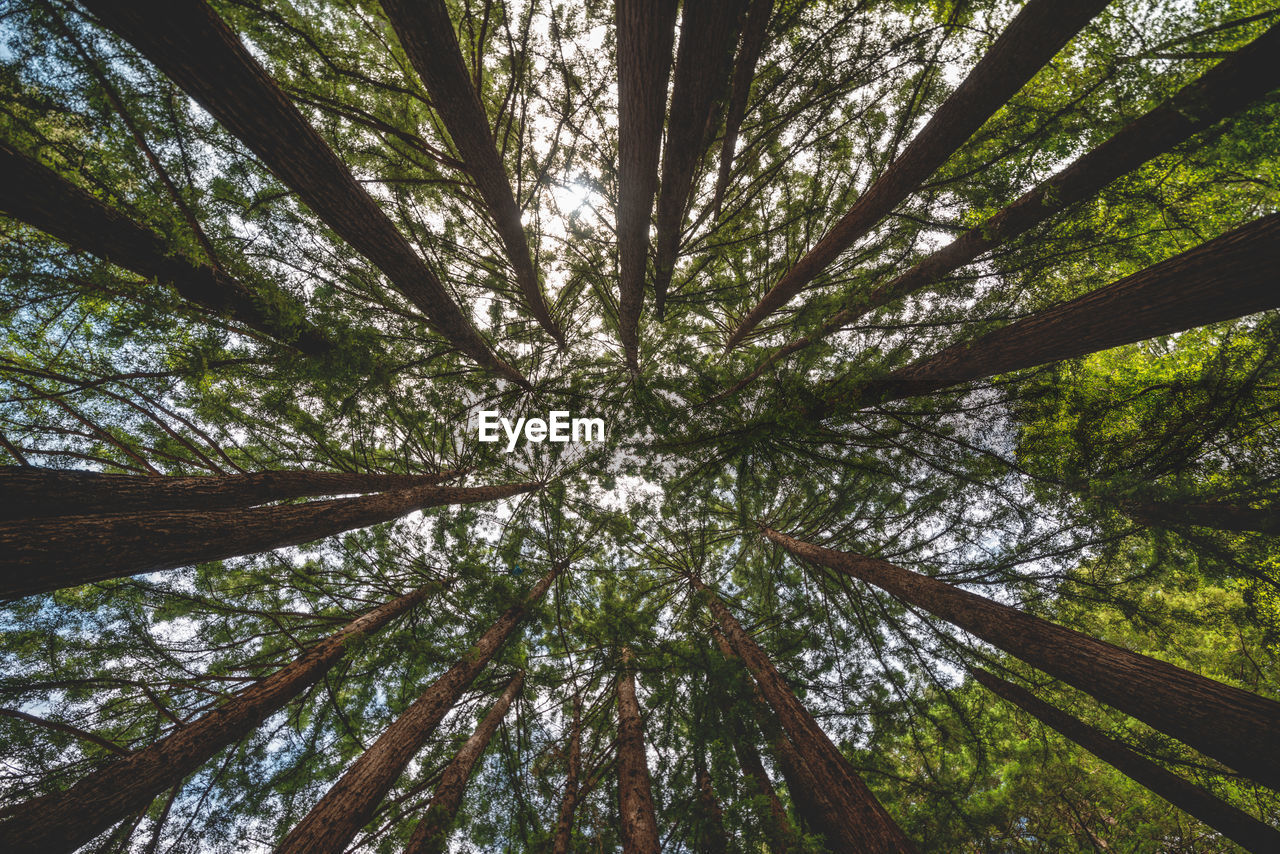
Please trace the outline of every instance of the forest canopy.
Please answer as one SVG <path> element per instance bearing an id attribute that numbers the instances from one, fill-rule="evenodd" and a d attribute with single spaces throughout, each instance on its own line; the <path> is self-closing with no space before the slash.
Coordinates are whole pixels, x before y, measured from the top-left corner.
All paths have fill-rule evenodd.
<path id="1" fill-rule="evenodd" d="M 1220 852 L 1280 850 L 1280 6 L 1259 0 L 583 0 L 3 0 L 0 25 L 0 850 L 15 852 L 873 852 Z"/>

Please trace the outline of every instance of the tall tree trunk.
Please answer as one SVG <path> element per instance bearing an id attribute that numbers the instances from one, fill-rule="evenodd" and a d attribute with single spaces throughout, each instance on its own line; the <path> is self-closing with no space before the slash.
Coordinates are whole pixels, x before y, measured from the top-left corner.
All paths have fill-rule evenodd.
<path id="1" fill-rule="evenodd" d="M 51 170 L 0 141 L 0 170 L 6 177 L 0 184 L 0 210 L 76 248 L 85 250 L 116 265 L 173 288 L 186 300 L 218 316 L 229 318 L 309 355 L 320 355 L 335 349 L 335 343 L 307 320 L 286 320 L 282 313 L 265 311 L 263 302 L 247 285 L 217 270 L 175 253 L 163 237 L 113 209 Z M 306 309 L 285 292 L 274 288 L 269 302 L 279 302 L 293 309 L 289 312 L 302 319 Z"/>
<path id="2" fill-rule="evenodd" d="M 548 590 L 561 570 L 557 565 L 547 573 L 522 601 L 508 609 L 460 659 L 401 714 L 355 762 L 276 848 L 276 854 L 328 854 L 345 850 L 363 826 L 369 822 L 379 804 L 413 758 L 466 689 L 521 623 L 530 609 Z"/>
<path id="3" fill-rule="evenodd" d="M 581 699 L 575 695 L 574 702 L 574 715 L 571 727 L 568 751 L 566 784 L 561 802 L 552 849 L 553 854 L 568 854 L 572 836 L 572 829 L 579 796 L 579 778 L 581 771 Z"/>
<path id="4" fill-rule="evenodd" d="M 1180 809 L 1252 852 L 1280 852 L 1280 832 L 1241 810 L 1222 801 L 1192 783 L 1133 751 L 1129 747 L 1039 699 L 1023 688 L 999 678 L 979 668 L 971 668 L 970 672 L 976 680 L 993 692 L 1027 712 Z"/>
<path id="5" fill-rule="evenodd" d="M 617 38 L 618 97 L 618 188 L 617 233 L 620 268 L 619 333 L 627 363 L 633 371 L 638 370 L 638 326 L 642 308 L 651 212 L 658 179 L 657 172 L 672 55 L 677 7 L 677 0 L 617 0 L 615 7 Z"/>
<path id="6" fill-rule="evenodd" d="M 766 42 L 768 27 L 774 7 L 774 0 L 751 0 L 746 15 L 741 43 L 734 67 L 730 100 L 725 123 L 725 131 L 721 147 L 718 173 L 712 204 L 714 218 L 719 218 L 724 196 L 729 182 L 739 134 L 744 119 L 757 64 Z"/>
<path id="7" fill-rule="evenodd" d="M 206 510 L 229 507 L 246 507 L 293 498 L 400 490 L 436 484 L 462 474 L 456 470 L 436 474 L 408 475 L 310 471 L 275 471 L 219 476 L 156 476 L 50 469 L 31 466 L 0 466 L 0 520 L 76 515 L 188 509 Z"/>
<path id="8" fill-rule="evenodd" d="M 688 580 L 696 592 L 703 597 L 733 652 L 741 659 L 759 687 L 760 692 L 774 711 L 814 784 L 812 792 L 835 808 L 836 815 L 824 815 L 824 830 L 840 850 L 855 852 L 911 852 L 915 849 L 855 771 L 795 696 L 763 650 L 747 633 L 723 603 L 699 578 L 690 573 Z"/>
<path id="9" fill-rule="evenodd" d="M 505 690 L 446 768 L 434 791 L 425 815 L 416 826 L 405 849 L 405 854 L 444 854 L 449 830 L 460 806 L 472 771 L 523 685 L 524 673 L 519 671 L 509 682 Z"/>
<path id="10" fill-rule="evenodd" d="M 425 507 L 497 500 L 539 488 L 539 484 L 521 483 L 486 487 L 454 487 L 426 486 L 365 496 L 287 505 L 209 510 L 183 510 L 60 517 L 0 522 L 0 598 L 11 598 L 105 579 L 162 570 L 281 548 L 388 521 Z"/>
<path id="11" fill-rule="evenodd" d="M 1135 502 L 1122 505 L 1122 510 L 1133 518 L 1146 523 L 1160 525 L 1183 525 L 1237 532 L 1256 532 L 1274 535 L 1280 534 L 1280 508 L 1273 506 L 1259 508 L 1214 502 Z"/>
<path id="12" fill-rule="evenodd" d="M 448 11 L 443 0 L 379 0 L 410 61 L 423 82 L 467 170 L 471 174 L 492 217 L 531 313 L 563 350 L 565 340 L 544 299 L 536 274 L 518 206 L 491 131 L 488 117 L 466 67 Z"/>
<path id="13" fill-rule="evenodd" d="M 846 327 L 870 311 L 925 288 L 993 248 L 1033 228 L 1071 206 L 1096 194 L 1110 183 L 1224 119 L 1240 111 L 1280 85 L 1280 67 L 1274 60 L 1280 49 L 1280 25 L 1275 26 L 1154 109 L 1126 125 L 1112 137 L 980 224 L 920 261 L 898 277 L 873 289 L 869 294 L 856 294 L 816 332 L 792 341 L 772 353 L 749 377 L 734 386 L 732 394 L 756 378 L 770 365 Z"/>
<path id="14" fill-rule="evenodd" d="M 937 169 L 1080 30 L 1107 5 L 1107 0 L 1029 0 L 957 89 L 939 107 L 930 120 L 889 168 L 862 194 L 851 208 L 804 257 L 795 263 L 739 324 L 726 346 L 731 350 L 758 324 L 792 298 L 848 248 L 865 235 Z"/>
<path id="15" fill-rule="evenodd" d="M 731 720 L 728 736 L 749 788 L 767 800 L 768 814 L 762 820 L 770 851 L 774 854 L 788 854 L 799 849 L 799 837 L 765 769 L 759 753 L 740 720 Z"/>
<path id="16" fill-rule="evenodd" d="M 219 16 L 202 0 L 88 0 L 83 4 L 106 25 L 128 41 L 250 148 L 270 171 L 303 200 L 331 229 L 384 273 L 396 289 L 422 310 L 433 328 L 474 361 L 526 388 L 530 384 L 519 372 L 497 358 L 435 274 L 415 252 L 406 239 Z"/>
<path id="17" fill-rule="evenodd" d="M 666 296 L 677 257 L 683 222 L 696 170 L 714 135 L 719 108 L 728 85 L 745 0 L 705 0 L 683 5 L 679 45 L 676 58 L 669 119 L 663 155 L 661 184 L 657 205 L 655 282 L 655 309 L 658 319 L 663 319 Z"/>
<path id="18" fill-rule="evenodd" d="M 625 646 L 621 653 L 622 671 L 617 680 L 618 726 L 618 792 L 623 854 L 658 854 L 660 842 L 651 790 L 642 723 L 636 693 L 632 650 Z"/>
<path id="19" fill-rule="evenodd" d="M 1176 738 L 1270 788 L 1280 788 L 1280 703 L 1206 678 L 1167 663 L 1109 644 L 882 560 L 812 545 L 765 527 L 766 536 L 800 558 L 872 584 L 959 627 L 1035 667 Z"/>
<path id="20" fill-rule="evenodd" d="M 161 792 L 178 784 L 222 750 L 240 740 L 322 676 L 341 658 L 349 644 L 376 631 L 423 600 L 433 587 L 424 586 L 372 610 L 301 654 L 294 662 L 240 692 L 191 723 L 184 724 L 150 746 L 118 760 L 90 774 L 65 791 L 39 797 L 18 805 L 0 825 L 0 848 L 11 854 L 55 854 L 75 850 L 113 825 L 144 808 Z"/>
<path id="21" fill-rule="evenodd" d="M 699 750 L 695 756 L 695 784 L 698 792 L 699 814 L 699 829 L 698 838 L 699 850 L 704 854 L 725 854 L 728 850 L 728 838 L 723 821 L 723 811 L 714 790 L 703 751 Z"/>

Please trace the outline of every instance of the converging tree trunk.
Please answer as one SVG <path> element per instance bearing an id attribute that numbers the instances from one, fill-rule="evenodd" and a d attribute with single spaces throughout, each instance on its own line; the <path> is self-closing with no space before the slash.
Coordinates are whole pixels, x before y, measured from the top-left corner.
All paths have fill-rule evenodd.
<path id="1" fill-rule="evenodd" d="M 1280 533 L 1280 509 L 1273 506 L 1259 508 L 1214 502 L 1135 502 L 1122 505 L 1122 510 L 1133 518 L 1149 524 L 1202 527 L 1235 532 L 1255 532 L 1275 535 Z"/>
<path id="2" fill-rule="evenodd" d="M 730 179 L 738 138 L 744 118 L 757 64 L 766 42 L 768 29 L 774 6 L 774 0 L 751 0 L 746 14 L 741 42 L 733 70 L 732 86 L 720 154 L 718 174 L 712 204 L 714 218 L 719 218 L 724 198 Z"/>
<path id="3" fill-rule="evenodd" d="M 953 154 L 997 110 L 1019 91 L 1071 38 L 1107 5 L 1107 0 L 1031 0 L 1025 4 L 958 88 L 948 97 L 906 149 L 808 253 L 795 263 L 739 324 L 726 346 L 730 350 L 764 319 L 790 300 L 840 255 L 875 226 Z"/>
<path id="4" fill-rule="evenodd" d="M 521 214 L 491 131 L 488 116 L 473 85 L 458 43 L 451 18 L 443 0 L 381 0 L 381 4 L 415 70 L 421 78 L 468 172 L 472 176 L 493 219 L 530 311 L 563 350 L 565 340 L 544 299 L 521 220 Z"/>
<path id="5" fill-rule="evenodd" d="M 765 527 L 764 534 L 799 558 L 872 584 L 961 628 L 971 634 L 1220 761 L 1261 784 L 1280 789 L 1280 703 L 1198 675 L 1162 661 L 1117 647 L 880 559 L 815 546 Z"/>
<path id="6" fill-rule="evenodd" d="M 433 485 L 460 475 L 460 471 L 444 471 L 436 474 L 408 475 L 310 471 L 274 471 L 218 476 L 155 476 L 41 468 L 33 466 L 0 466 L 0 520 L 187 509 L 207 510 L 231 507 L 247 507 L 293 498 L 391 491 Z"/>
<path id="7" fill-rule="evenodd" d="M 770 850 L 773 854 L 788 854 L 799 849 L 799 837 L 764 767 L 760 754 L 741 721 L 733 720 L 730 724 L 728 736 L 750 791 L 766 800 L 769 810 L 761 819 Z"/>
<path id="8" fill-rule="evenodd" d="M 369 822 L 379 804 L 410 762 L 469 685 L 499 650 L 553 583 L 560 571 L 557 565 L 551 569 L 520 602 L 508 609 L 460 659 L 407 708 L 349 768 L 336 783 L 274 850 L 279 854 L 328 854 L 345 850 L 363 826 Z"/>
<path id="9" fill-rule="evenodd" d="M 405 849 L 405 854 L 442 854 L 446 850 L 447 836 L 459 808 L 474 766 L 486 750 L 491 739 L 523 685 L 524 673 L 519 671 L 509 682 L 505 690 L 446 768 L 434 791 L 426 813 L 416 826 Z"/>
<path id="10" fill-rule="evenodd" d="M 620 268 L 619 333 L 627 363 L 633 371 L 638 370 L 638 326 L 642 308 L 651 213 L 658 180 L 657 172 L 672 55 L 677 7 L 677 0 L 617 0 L 615 7 L 617 41 L 618 99 L 618 177 L 617 236 Z"/>
<path id="11" fill-rule="evenodd" d="M 1025 689 L 978 668 L 971 668 L 970 672 L 976 680 L 993 692 L 1027 712 L 1129 777 L 1251 852 L 1280 852 L 1280 832 L 1241 810 L 1224 802 L 1154 762 L 1138 754 L 1122 743 L 1037 698 Z"/>
<path id="12" fill-rule="evenodd" d="M 728 850 L 728 837 L 723 820 L 723 810 L 716 795 L 707 766 L 705 753 L 699 749 L 695 755 L 695 784 L 698 795 L 698 845 L 702 854 L 725 854 Z"/>
<path id="13" fill-rule="evenodd" d="M 398 229 L 219 16 L 202 0 L 86 0 L 84 5 L 104 23 L 129 42 L 250 148 L 271 172 L 298 195 L 335 233 L 381 270 L 398 290 L 423 312 L 433 328 L 474 361 L 526 388 L 530 384 L 519 372 L 499 359 Z"/>
<path id="14" fill-rule="evenodd" d="M 579 778 L 581 771 L 581 698 L 574 696 L 574 715 L 570 730 L 568 750 L 566 783 L 560 806 L 552 848 L 553 854 L 568 854 L 572 836 L 573 823 L 579 797 Z"/>
<path id="15" fill-rule="evenodd" d="M 249 508 L 161 511 L 43 518 L 0 523 L 0 598 L 9 598 L 117 577 L 150 572 L 282 548 L 391 520 L 426 507 L 497 500 L 540 488 L 540 484 L 522 483 L 495 486 L 463 487 L 426 486 L 359 497 Z"/>
<path id="16" fill-rule="evenodd" d="M 618 786 L 621 835 L 623 854 L 658 854 L 660 844 L 646 755 L 643 727 L 636 693 L 634 671 L 634 657 L 630 647 L 623 647 L 621 654 L 621 670 L 617 683 L 618 723 Z"/>
<path id="17" fill-rule="evenodd" d="M 0 184 L 0 210 L 78 249 L 82 249 L 113 264 L 173 288 L 184 299 L 206 311 L 233 320 L 309 355 L 327 354 L 337 345 L 305 318 L 305 308 L 285 292 L 274 288 L 268 300 L 256 295 L 250 287 L 224 273 L 176 253 L 173 247 L 160 235 L 106 205 L 53 171 L 0 142 L 0 172 L 6 176 Z M 269 304 L 285 305 L 286 311 L 267 311 Z"/>
<path id="18" fill-rule="evenodd" d="M 42 796 L 18 805 L 0 825 L 0 849 L 13 854 L 58 854 L 75 850 L 115 824 L 145 808 L 157 795 L 176 785 L 224 749 L 240 740 L 331 669 L 352 643 L 377 631 L 424 599 L 434 586 L 423 586 L 369 612 L 301 654 L 294 662 L 231 697 L 193 722 L 182 725 L 152 745 L 99 769 L 64 791 Z"/>

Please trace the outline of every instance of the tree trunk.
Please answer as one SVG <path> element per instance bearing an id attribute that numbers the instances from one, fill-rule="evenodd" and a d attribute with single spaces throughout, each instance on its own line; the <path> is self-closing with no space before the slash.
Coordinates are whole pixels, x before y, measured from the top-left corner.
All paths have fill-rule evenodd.
<path id="1" fill-rule="evenodd" d="M 437 278 L 414 251 L 406 239 L 219 16 L 202 0 L 86 0 L 84 5 L 105 24 L 128 41 L 250 148 L 273 174 L 300 197 L 324 223 L 386 275 L 394 287 L 425 313 L 431 326 L 475 362 L 526 388 L 530 383 L 512 367 L 498 359 Z"/>
<path id="2" fill-rule="evenodd" d="M 510 681 L 505 690 L 446 768 L 434 791 L 426 813 L 415 828 L 405 849 L 405 854 L 442 854 L 446 851 L 447 836 L 462 800 L 472 771 L 523 685 L 524 673 L 519 671 Z"/>
<path id="3" fill-rule="evenodd" d="M 32 466 L 0 466 L 0 520 L 58 516 L 188 509 L 206 510 L 231 507 L 246 507 L 293 498 L 400 490 L 439 483 L 462 474 L 458 471 L 446 471 L 436 474 L 408 475 L 310 471 L 276 471 L 220 476 L 154 476 L 40 468 Z"/>
<path id="4" fill-rule="evenodd" d="M 852 207 L 803 258 L 796 262 L 748 314 L 730 338 L 727 347 L 731 350 L 758 324 L 792 298 L 848 248 L 865 235 L 937 169 L 1083 27 L 1107 5 L 1107 0 L 1029 0 L 958 88 L 940 106 L 923 129 L 885 172 L 861 195 Z"/>
<path id="5" fill-rule="evenodd" d="M 728 838 L 723 821 L 723 811 L 714 790 L 707 767 L 704 754 L 700 750 L 695 757 L 695 784 L 698 792 L 699 814 L 699 850 L 704 854 L 725 854 L 728 850 Z"/>
<path id="6" fill-rule="evenodd" d="M 581 772 L 581 699 L 575 696 L 573 721 L 571 726 L 565 790 L 562 799 L 552 849 L 553 854 L 568 854 L 570 846 L 573 823 L 579 796 L 579 776 Z"/>
<path id="7" fill-rule="evenodd" d="M 144 808 L 161 792 L 178 784 L 222 750 L 240 740 L 323 675 L 341 658 L 348 645 L 380 629 L 424 599 L 432 587 L 416 589 L 363 615 L 300 655 L 294 662 L 240 692 L 191 723 L 184 724 L 150 746 L 95 771 L 65 791 L 42 796 L 18 805 L 0 825 L 0 848 L 11 854 L 55 854 L 75 850 L 113 825 Z"/>
<path id="8" fill-rule="evenodd" d="M 798 557 L 874 585 L 945 620 L 1012 655 L 1220 761 L 1261 784 L 1280 789 L 1280 703 L 1194 674 L 1179 667 L 1111 645 L 937 580 L 878 559 L 822 548 L 764 527 L 765 535 Z"/>
<path id="9" fill-rule="evenodd" d="M 433 106 L 440 115 L 457 151 L 476 184 L 494 222 L 531 313 L 562 349 L 566 346 L 564 336 L 547 307 L 536 275 L 519 208 L 490 129 L 488 117 L 468 73 L 447 8 L 442 0 L 379 0 L 410 61 L 425 85 Z"/>
<path id="10" fill-rule="evenodd" d="M 657 854 L 660 849 L 660 839 L 657 827 L 646 755 L 643 728 L 636 693 L 632 651 L 625 646 L 622 651 L 622 670 L 617 683 L 618 721 L 618 792 L 623 854 Z"/>
<path id="11" fill-rule="evenodd" d="M 1280 535 L 1280 510 L 1273 506 L 1258 508 L 1214 502 L 1136 502 L 1123 505 L 1121 509 L 1135 519 L 1149 524 L 1202 527 L 1235 532 L 1256 532 L 1273 535 Z"/>
<path id="12" fill-rule="evenodd" d="M 976 680 L 993 692 L 1027 712 L 1177 807 L 1248 850 L 1259 853 L 1280 851 L 1280 832 L 1137 753 L 1119 741 L 1040 700 L 1023 688 L 999 678 L 979 668 L 972 668 L 970 672 Z"/>
<path id="13" fill-rule="evenodd" d="M 617 232 L 620 268 L 619 334 L 629 368 L 638 371 L 638 326 L 642 307 L 652 205 L 657 186 L 657 171 L 672 54 L 677 7 L 677 0 L 617 0 L 615 7 L 617 38 L 618 97 L 618 187 Z"/>
<path id="14" fill-rule="evenodd" d="M 82 249 L 120 267 L 173 288 L 182 298 L 216 315 L 229 318 L 309 355 L 322 355 L 337 346 L 326 335 L 306 320 L 288 320 L 280 313 L 268 313 L 263 307 L 264 301 L 246 285 L 213 268 L 173 253 L 165 238 L 112 209 L 51 170 L 0 142 L 0 170 L 6 177 L 0 184 L 0 210 L 78 249 Z M 274 288 L 269 302 L 283 302 L 298 319 L 304 317 L 305 308 L 285 292 Z"/>
<path id="15" fill-rule="evenodd" d="M 663 153 L 662 174 L 657 209 L 655 280 L 655 309 L 658 319 L 663 319 L 666 296 L 678 252 L 683 222 L 696 170 L 714 134 L 718 109 L 728 85 L 745 0 L 704 0 L 684 4 L 674 74 L 669 121 Z"/>
<path id="16" fill-rule="evenodd" d="M 743 662 L 755 680 L 764 698 L 777 715 L 800 760 L 813 782 L 813 793 L 834 808 L 835 814 L 824 814 L 824 831 L 839 850 L 854 852 L 914 852 L 914 848 L 855 771 L 794 695 L 765 653 L 745 631 L 719 598 L 696 576 L 688 575 L 691 585 L 705 600 L 732 650 Z"/>
<path id="17" fill-rule="evenodd" d="M 459 660 L 441 676 L 381 734 L 371 747 L 352 764 L 339 780 L 275 849 L 276 854 L 328 854 L 345 850 L 363 826 L 369 822 L 379 804 L 413 758 L 466 689 L 521 623 L 529 609 L 547 592 L 561 568 L 553 567 L 521 602 L 509 608 Z"/>
<path id="18" fill-rule="evenodd" d="M 774 854 L 789 854 L 799 849 L 799 836 L 769 778 L 757 749 L 748 736 L 741 721 L 735 720 L 731 722 L 728 736 L 749 788 L 753 788 L 756 794 L 764 797 L 768 804 L 768 815 L 762 818 L 770 852 Z M 797 793 L 793 793 L 793 797 L 798 797 Z"/>
<path id="19" fill-rule="evenodd" d="M 168 569 L 281 548 L 388 521 L 425 507 L 497 500 L 539 488 L 539 484 L 521 483 L 486 487 L 452 487 L 426 486 L 365 496 L 289 505 L 209 510 L 183 510 L 58 517 L 0 523 L 0 598 L 11 598 L 105 579 Z"/>
<path id="20" fill-rule="evenodd" d="M 724 196 L 728 186 L 739 133 L 744 119 L 757 64 L 766 42 L 768 27 L 774 7 L 774 0 L 751 0 L 744 23 L 742 39 L 734 67 L 730 100 L 725 123 L 725 130 L 720 152 L 719 169 L 712 204 L 714 218 L 719 218 Z"/>

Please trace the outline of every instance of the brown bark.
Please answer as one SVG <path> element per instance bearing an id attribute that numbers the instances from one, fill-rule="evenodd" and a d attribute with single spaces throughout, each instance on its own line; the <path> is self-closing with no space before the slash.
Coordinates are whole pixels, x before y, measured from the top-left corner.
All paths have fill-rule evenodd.
<path id="1" fill-rule="evenodd" d="M 764 527 L 764 534 L 796 556 L 874 585 L 961 628 L 971 634 L 1220 761 L 1261 784 L 1280 789 L 1280 703 L 1198 675 L 1162 661 L 1117 647 L 880 559 L 818 547 Z"/>
<path id="2" fill-rule="evenodd" d="M 523 685 L 524 673 L 519 671 L 509 682 L 505 690 L 446 768 L 434 791 L 425 815 L 415 828 L 405 849 L 405 854 L 444 854 L 449 830 L 460 806 L 472 771 Z"/>
<path id="3" fill-rule="evenodd" d="M 556 566 L 546 574 L 522 601 L 508 609 L 460 659 L 440 677 L 383 732 L 370 748 L 353 763 L 338 781 L 275 849 L 276 854 L 317 854 L 344 851 L 360 830 L 372 817 L 378 805 L 461 695 L 521 623 L 531 607 L 546 593 L 561 569 Z"/>
<path id="4" fill-rule="evenodd" d="M 1280 832 L 1241 810 L 1222 801 L 1192 783 L 1133 751 L 1129 747 L 1037 698 L 1025 689 L 978 668 L 969 670 L 976 680 L 993 692 L 1027 712 L 1180 809 L 1252 852 L 1280 852 Z"/>
<path id="5" fill-rule="evenodd" d="M 646 755 L 643 728 L 636 693 L 632 650 L 624 646 L 621 655 L 622 670 L 617 683 L 618 721 L 618 786 L 620 822 L 623 854 L 656 854 L 660 849 L 660 839 L 657 827 Z"/>
<path id="6" fill-rule="evenodd" d="M 487 115 L 468 73 L 444 0 L 379 0 L 410 61 L 423 82 L 462 160 L 473 179 L 492 217 L 531 313 L 563 350 L 565 340 L 544 299 L 536 274 L 518 206 L 491 131 Z"/>
<path id="7" fill-rule="evenodd" d="M 568 753 L 566 782 L 558 817 L 552 848 L 553 854 L 568 854 L 571 841 L 573 823 L 579 796 L 579 778 L 581 771 L 581 700 L 575 696 L 573 721 L 571 726 Z"/>
<path id="8" fill-rule="evenodd" d="M 785 854 L 799 849 L 799 837 L 766 771 L 756 746 L 750 739 L 741 721 L 733 720 L 730 724 L 729 736 L 731 744 L 749 788 L 767 800 L 768 813 L 762 820 L 771 854 Z"/>
<path id="9" fill-rule="evenodd" d="M 658 319 L 663 319 L 666 296 L 678 252 L 683 222 L 696 170 L 714 135 L 719 106 L 727 89 L 745 0 L 704 0 L 684 4 L 676 59 L 657 210 L 655 281 L 655 308 Z"/>
<path id="10" fill-rule="evenodd" d="M 152 745 L 99 769 L 64 791 L 35 798 L 16 807 L 0 825 L 0 849 L 13 854 L 55 854 L 76 849 L 121 820 L 145 808 L 161 792 L 176 785 L 219 752 L 241 739 L 327 672 L 342 657 L 348 645 L 376 631 L 423 600 L 432 588 L 428 586 L 416 589 L 365 614 L 303 653 L 292 663 L 243 690 L 191 723 L 184 724 Z"/>
<path id="11" fill-rule="evenodd" d="M 309 471 L 276 471 L 220 476 L 157 476 L 107 473 L 83 470 L 61 470 L 27 466 L 0 466 L 0 520 L 55 516 L 137 512 L 146 510 L 213 509 L 229 507 L 246 507 L 293 498 L 400 490 L 439 483 L 462 473 L 453 471 L 420 475 L 407 475 Z"/>
<path id="12" fill-rule="evenodd" d="M 163 570 L 296 545 L 339 533 L 388 521 L 425 507 L 496 500 L 540 488 L 538 484 L 524 483 L 481 487 L 426 486 L 365 496 L 288 505 L 210 510 L 183 510 L 58 517 L 0 522 L 0 597 L 10 598 L 117 577 Z"/>
<path id="13" fill-rule="evenodd" d="M 734 348 L 753 328 L 797 294 L 841 254 L 875 226 L 952 155 L 983 123 L 1023 87 L 1071 38 L 1107 5 L 1107 0 L 1031 0 L 1025 4 L 964 81 L 939 107 L 929 121 L 901 154 L 809 252 L 795 263 L 739 324 L 726 346 Z"/>
<path id="14" fill-rule="evenodd" d="M 618 188 L 617 233 L 620 267 L 619 334 L 628 366 L 634 371 L 638 370 L 638 326 L 642 308 L 651 212 L 658 179 L 657 171 L 673 46 L 677 0 L 619 0 L 615 3 L 618 80 Z"/>
<path id="15" fill-rule="evenodd" d="M 1238 532 L 1256 532 L 1274 535 L 1280 534 L 1280 510 L 1273 506 L 1258 508 L 1214 502 L 1135 502 L 1121 507 L 1127 514 L 1140 521 L 1158 525 L 1183 525 Z"/>
<path id="16" fill-rule="evenodd" d="M 795 696 L 763 650 L 747 633 L 719 598 L 697 576 L 689 575 L 690 584 L 705 600 L 734 654 L 741 659 L 759 687 L 759 691 L 777 716 L 809 780 L 804 785 L 817 800 L 822 814 L 821 829 L 836 849 L 852 852 L 911 852 L 915 849 L 859 776 Z"/>
<path id="17" fill-rule="evenodd" d="M 725 854 L 728 850 L 728 837 L 723 821 L 723 810 L 715 793 L 706 764 L 704 756 L 700 750 L 695 759 L 695 784 L 698 792 L 699 812 L 699 850 L 705 854 Z"/>
<path id="18" fill-rule="evenodd" d="M 718 219 L 729 181 L 738 138 L 744 118 L 757 64 L 766 42 L 768 27 L 774 7 L 774 0 L 751 0 L 746 14 L 742 38 L 734 67 L 730 100 L 726 116 L 724 135 L 721 147 L 718 174 L 712 202 L 713 216 Z"/>
<path id="19" fill-rule="evenodd" d="M 331 229 L 385 274 L 394 287 L 424 312 L 432 328 L 481 365 L 526 388 L 529 382 L 510 366 L 498 359 L 440 282 L 390 220 L 219 16 L 202 0 L 88 0 L 84 5 L 101 21 L 132 44 L 236 136 Z"/>
<path id="20" fill-rule="evenodd" d="M 110 207 L 46 167 L 0 142 L 0 170 L 6 177 L 0 184 L 0 210 L 78 249 L 82 249 L 125 269 L 173 288 L 186 300 L 212 313 L 232 319 L 311 356 L 329 352 L 336 346 L 325 334 L 304 319 L 292 325 L 263 310 L 264 303 L 274 301 L 297 303 L 279 289 L 266 302 L 245 284 L 217 270 L 174 253 L 165 238 Z M 300 319 L 305 309 L 298 303 L 295 312 Z"/>

